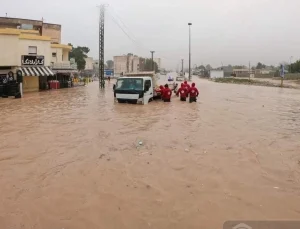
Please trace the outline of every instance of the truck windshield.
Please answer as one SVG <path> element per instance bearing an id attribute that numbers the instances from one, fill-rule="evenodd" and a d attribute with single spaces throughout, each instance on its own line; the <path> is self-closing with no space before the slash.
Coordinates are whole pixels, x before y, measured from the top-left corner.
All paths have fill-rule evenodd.
<path id="1" fill-rule="evenodd" d="M 114 89 L 121 90 L 143 90 L 143 79 L 137 78 L 125 78 L 123 79 L 118 79 L 116 84 L 116 88 Z"/>

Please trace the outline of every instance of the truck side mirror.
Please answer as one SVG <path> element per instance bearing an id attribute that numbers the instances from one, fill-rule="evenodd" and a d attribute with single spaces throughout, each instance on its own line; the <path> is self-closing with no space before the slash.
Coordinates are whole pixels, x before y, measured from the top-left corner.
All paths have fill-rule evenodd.
<path id="1" fill-rule="evenodd" d="M 114 91 L 116 86 L 116 85 L 114 83 L 113 88 Z"/>
<path id="2" fill-rule="evenodd" d="M 150 89 L 149 85 L 145 85 L 145 92 L 146 92 Z"/>

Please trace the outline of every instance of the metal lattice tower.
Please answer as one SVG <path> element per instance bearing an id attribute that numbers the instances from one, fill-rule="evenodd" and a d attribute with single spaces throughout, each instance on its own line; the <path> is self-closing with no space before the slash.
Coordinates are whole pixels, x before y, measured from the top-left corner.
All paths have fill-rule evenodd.
<path id="1" fill-rule="evenodd" d="M 103 88 L 105 87 L 104 72 L 104 28 L 105 10 L 105 5 L 101 5 L 100 8 L 100 12 L 99 29 L 99 87 Z"/>

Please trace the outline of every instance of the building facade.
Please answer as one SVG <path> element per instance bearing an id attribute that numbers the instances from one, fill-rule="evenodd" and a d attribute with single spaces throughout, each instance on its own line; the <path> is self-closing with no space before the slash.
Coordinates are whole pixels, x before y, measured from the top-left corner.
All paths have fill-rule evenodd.
<path id="1" fill-rule="evenodd" d="M 43 20 L 36 20 L 26 19 L 16 18 L 4 17 L 0 17 L 0 28 L 22 29 L 23 27 L 27 29 L 38 31 L 40 36 L 47 36 L 51 38 L 51 43 L 61 43 L 61 25 L 57 24 L 44 23 Z"/>
<path id="2" fill-rule="evenodd" d="M 15 75 L 18 70 L 22 71 L 23 77 L 23 88 L 24 92 L 29 91 L 38 91 L 40 87 L 40 81 L 45 77 L 54 75 L 50 68 L 51 54 L 51 37 L 41 36 L 35 31 L 31 31 L 16 29 L 0 29 L 0 49 L 2 54 L 0 56 L 0 64 L 1 74 L 4 76 L 11 72 Z"/>
<path id="3" fill-rule="evenodd" d="M 43 21 L 26 19 L 0 17 L 0 48 L 1 52 L 0 59 L 0 75 L 4 76 L 11 72 L 16 76 L 16 71 L 21 70 L 23 77 L 23 92 L 33 91 L 37 91 L 47 86 L 47 80 L 57 74 L 60 70 L 70 72 L 71 68 L 69 58 L 69 53 L 73 47 L 61 44 L 61 25 L 45 23 Z"/>
<path id="4" fill-rule="evenodd" d="M 114 59 L 114 74 L 119 75 L 123 73 L 129 73 L 143 71 L 144 69 L 144 64 L 145 60 L 142 58 L 137 56 L 129 55 L 124 55 L 122 56 L 114 56 L 113 61 Z"/>
<path id="5" fill-rule="evenodd" d="M 161 70 L 162 66 L 161 65 L 161 58 L 153 58 L 153 60 L 158 66 L 158 70 Z"/>

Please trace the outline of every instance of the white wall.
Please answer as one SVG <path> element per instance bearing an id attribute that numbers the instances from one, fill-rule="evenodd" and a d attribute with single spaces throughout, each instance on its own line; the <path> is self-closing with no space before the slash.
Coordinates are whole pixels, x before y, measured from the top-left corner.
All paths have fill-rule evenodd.
<path id="1" fill-rule="evenodd" d="M 37 55 L 43 55 L 45 59 L 45 61 L 44 65 L 46 66 L 50 66 L 51 61 L 52 57 L 51 46 L 51 42 L 49 41 L 34 40 L 20 39 L 18 43 L 19 43 L 19 51 L 18 66 L 21 66 L 21 55 L 28 55 L 28 47 L 31 46 L 36 46 L 37 48 Z M 12 49 L 13 50 L 16 48 Z"/>
<path id="2" fill-rule="evenodd" d="M 210 78 L 224 78 L 224 71 L 216 70 L 211 70 L 210 73 Z"/>
<path id="3" fill-rule="evenodd" d="M 15 47 L 18 47 L 19 37 L 18 35 L 4 35 L 0 34 L 0 66 L 18 66 L 21 60 L 21 58 L 19 55 L 18 49 Z"/>
<path id="4" fill-rule="evenodd" d="M 92 57 L 88 57 L 86 58 L 85 59 L 86 63 L 85 68 L 85 70 L 93 70 L 93 64 L 94 62 Z"/>
<path id="5" fill-rule="evenodd" d="M 62 58 L 63 53 L 62 48 L 51 48 L 51 62 L 56 63 L 61 63 L 63 60 L 63 56 Z M 52 53 L 56 53 L 56 57 L 52 57 Z"/>

